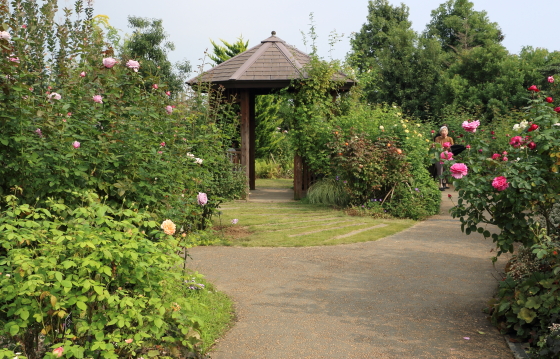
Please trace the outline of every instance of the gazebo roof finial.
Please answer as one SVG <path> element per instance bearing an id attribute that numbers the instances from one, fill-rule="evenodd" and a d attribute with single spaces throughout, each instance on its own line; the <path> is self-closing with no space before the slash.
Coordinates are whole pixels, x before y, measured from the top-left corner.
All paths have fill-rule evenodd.
<path id="1" fill-rule="evenodd" d="M 276 36 L 276 31 L 272 31 L 271 34 L 272 36 Z"/>

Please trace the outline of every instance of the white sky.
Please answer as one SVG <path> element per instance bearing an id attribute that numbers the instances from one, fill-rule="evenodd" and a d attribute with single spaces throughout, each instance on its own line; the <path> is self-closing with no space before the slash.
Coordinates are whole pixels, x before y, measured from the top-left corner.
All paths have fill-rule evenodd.
<path id="1" fill-rule="evenodd" d="M 334 30 L 339 34 L 345 34 L 341 41 L 335 46 L 332 56 L 336 59 L 343 59 L 350 48 L 348 37 L 352 32 L 359 31 L 367 16 L 367 0 L 285 0 L 281 1 L 261 0 L 133 0 L 94 0 L 95 13 L 109 16 L 111 25 L 125 32 L 131 32 L 127 25 L 127 15 L 161 19 L 170 41 L 174 42 L 177 49 L 169 54 L 170 61 L 186 59 L 195 67 L 201 64 L 205 49 L 211 50 L 210 39 L 217 40 L 221 38 L 232 43 L 240 35 L 249 40 L 249 47 L 254 46 L 269 36 L 272 30 L 277 31 L 277 36 L 306 53 L 311 50 L 303 44 L 301 31 L 309 32 L 309 14 L 313 12 L 318 40 L 319 55 L 329 59 L 329 34 Z M 560 0 L 471 0 L 474 4 L 474 9 L 478 11 L 485 10 L 488 14 L 490 21 L 497 22 L 505 35 L 503 43 L 511 53 L 518 53 L 523 46 L 543 47 L 552 50 L 560 50 L 558 38 L 560 31 L 560 23 L 557 19 L 560 12 Z M 409 8 L 413 28 L 418 32 L 423 31 L 430 20 L 431 11 L 438 7 L 445 0 L 407 0 L 403 1 Z M 71 0 L 61 0 L 59 5 L 72 4 Z M 390 0 L 391 4 L 398 5 L 401 1 Z"/>

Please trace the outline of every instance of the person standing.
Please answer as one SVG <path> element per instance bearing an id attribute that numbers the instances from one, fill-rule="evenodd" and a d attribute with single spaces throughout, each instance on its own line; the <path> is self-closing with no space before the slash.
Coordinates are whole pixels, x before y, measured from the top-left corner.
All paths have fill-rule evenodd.
<path id="1" fill-rule="evenodd" d="M 454 144 L 453 138 L 448 136 L 449 131 L 447 126 L 442 126 L 439 131 L 439 136 L 435 137 L 434 142 L 439 143 L 443 147 L 445 151 L 451 151 L 450 147 Z M 439 177 L 440 190 L 443 191 L 448 188 L 446 181 L 443 176 L 443 165 L 441 160 L 436 163 L 437 176 Z"/>

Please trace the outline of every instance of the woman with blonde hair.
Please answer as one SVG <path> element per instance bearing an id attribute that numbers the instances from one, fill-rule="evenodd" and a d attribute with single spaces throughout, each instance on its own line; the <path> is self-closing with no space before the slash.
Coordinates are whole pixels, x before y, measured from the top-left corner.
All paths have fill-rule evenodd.
<path id="1" fill-rule="evenodd" d="M 450 147 L 454 144 L 453 138 L 448 136 L 449 131 L 447 126 L 443 125 L 439 131 L 439 136 L 435 137 L 434 142 L 439 144 L 444 148 L 448 145 L 447 151 L 451 151 Z M 443 191 L 448 188 L 446 181 L 443 176 L 443 165 L 441 161 L 436 162 L 437 175 L 439 178 L 440 190 Z M 446 144 L 446 146 L 443 145 Z"/>

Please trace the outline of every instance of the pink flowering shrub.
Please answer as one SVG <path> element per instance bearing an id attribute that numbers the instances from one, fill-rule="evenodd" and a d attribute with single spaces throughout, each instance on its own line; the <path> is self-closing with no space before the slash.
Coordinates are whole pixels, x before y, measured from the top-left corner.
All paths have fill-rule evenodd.
<path id="1" fill-rule="evenodd" d="M 23 356 L 34 358 L 54 358 L 63 347 L 62 357 L 138 357 L 157 347 L 181 351 L 176 356 L 189 357 L 199 343 L 194 334 L 201 331 L 186 302 L 176 255 L 187 247 L 216 240 L 206 229 L 220 202 L 240 197 L 246 187 L 241 171 L 235 171 L 224 150 L 232 143 L 229 135 L 216 125 L 218 114 L 230 110 L 229 105 L 221 104 L 220 93 L 211 93 L 209 97 L 196 93 L 181 103 L 164 94 L 169 85 L 155 75 L 144 77 L 124 55 L 113 54 L 100 27 L 95 25 L 91 3 L 79 1 L 70 10 L 54 14 L 56 0 L 16 1 L 17 11 L 7 2 L 0 2 L 0 30 L 8 32 L 0 40 L 0 199 L 0 272 L 10 276 L 0 275 L 0 357 L 5 354 L 3 346 L 28 350 Z M 176 225 L 176 231 L 169 236 L 158 225 L 168 218 Z M 197 204 L 197 192 L 207 193 L 207 204 L 202 207 Z M 205 160 L 203 166 L 193 162 L 187 151 Z M 158 82 L 160 90 L 154 91 L 144 85 Z M 162 109 L 175 106 L 169 115 Z"/>

